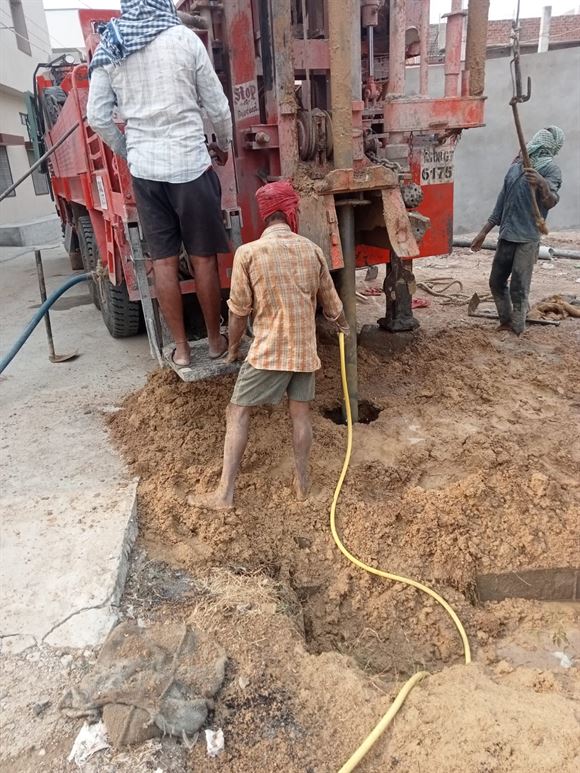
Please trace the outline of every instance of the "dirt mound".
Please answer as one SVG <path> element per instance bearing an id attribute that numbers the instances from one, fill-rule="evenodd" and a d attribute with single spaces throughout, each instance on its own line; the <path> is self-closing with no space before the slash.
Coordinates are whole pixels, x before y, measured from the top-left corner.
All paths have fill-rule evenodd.
<path id="1" fill-rule="evenodd" d="M 214 766 L 225 773 L 244 773 L 255 770 L 330 773 L 337 771 L 382 717 L 401 686 L 400 681 L 368 678 L 350 658 L 333 651 L 315 655 L 305 649 L 298 607 L 285 585 L 258 574 L 242 575 L 219 569 L 188 579 L 182 573 L 143 558 L 142 567 L 149 580 L 134 575 L 130 588 L 146 589 L 147 609 L 133 608 L 149 621 L 176 616 L 210 635 L 228 651 L 228 666 L 225 684 L 217 700 L 210 726 L 224 729 L 225 750 Z M 524 773 L 531 771 L 573 772 L 580 745 L 578 704 L 573 689 L 577 668 L 565 672 L 544 667 L 513 668 L 503 658 L 504 644 L 497 651 L 495 645 L 485 649 L 485 665 L 456 666 L 430 677 L 415 688 L 393 726 L 360 767 L 360 771 L 408 771 Z M 531 604 L 530 627 L 536 632 L 544 625 L 553 632 L 557 623 L 572 637 L 572 626 L 578 626 L 573 610 L 559 609 L 549 621 L 537 605 Z M 198 743 L 188 755 L 188 765 L 167 770 L 210 770 L 203 744 Z M 512 601 L 496 605 L 499 617 L 515 621 L 522 610 Z M 509 637 L 512 651 L 526 641 L 525 631 L 519 638 Z M 165 603 L 154 601 L 165 595 Z"/>
<path id="2" fill-rule="evenodd" d="M 458 330 L 429 337 L 424 334 L 408 349 L 387 359 L 362 348 L 359 354 L 360 394 L 382 410 L 376 422 L 355 429 L 353 462 L 339 506 L 339 527 L 349 548 L 368 562 L 436 585 L 466 620 L 471 634 L 483 638 L 497 631 L 497 620 L 471 604 L 478 572 L 572 565 L 577 558 L 578 489 L 577 477 L 580 449 L 570 429 L 577 424 L 580 360 L 563 331 L 534 331 L 534 345 L 474 329 Z M 446 614 L 413 591 L 362 575 L 339 557 L 328 533 L 328 505 L 342 461 L 346 433 L 323 415 L 336 402 L 339 389 L 337 348 L 325 345 L 322 352 L 324 370 L 318 375 L 313 462 L 314 494 L 306 504 L 296 504 L 291 493 L 292 462 L 288 419 L 284 408 L 256 410 L 239 482 L 236 511 L 212 515 L 195 507 L 195 495 L 216 485 L 221 465 L 225 407 L 230 397 L 233 379 L 185 385 L 169 372 L 154 374 L 144 389 L 127 399 L 111 426 L 135 472 L 141 476 L 140 495 L 141 532 L 154 553 L 160 542 L 171 547 L 171 556 L 190 568 L 205 563 L 261 570 L 292 587 L 302 605 L 306 640 L 314 653 L 332 649 L 353 654 L 362 666 L 374 672 L 410 672 L 418 665 L 431 667 L 460 657 L 457 635 Z"/>
<path id="3" fill-rule="evenodd" d="M 535 770 L 544 773 L 573 773 L 580 760 L 580 718 L 576 702 L 551 691 L 554 686 L 551 676 L 532 669 L 521 669 L 510 678 L 504 678 L 498 683 L 498 676 L 482 666 L 474 665 L 468 667 L 456 666 L 431 677 L 411 693 L 404 709 L 404 716 L 396 724 L 386 743 L 387 750 L 379 769 L 385 771 L 413 771 L 432 770 L 441 773 L 500 773 L 528 773 Z"/>

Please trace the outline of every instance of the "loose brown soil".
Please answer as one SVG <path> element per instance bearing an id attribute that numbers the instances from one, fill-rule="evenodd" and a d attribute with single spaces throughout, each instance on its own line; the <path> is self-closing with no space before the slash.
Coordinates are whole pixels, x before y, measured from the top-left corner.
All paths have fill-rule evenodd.
<path id="1" fill-rule="evenodd" d="M 403 347 L 381 333 L 364 336 L 359 352 L 360 395 L 381 411 L 374 422 L 355 427 L 353 460 L 339 507 L 339 529 L 350 550 L 371 564 L 433 584 L 451 602 L 468 629 L 478 665 L 461 668 L 461 645 L 447 614 L 421 593 L 365 575 L 342 559 L 329 535 L 328 508 L 344 454 L 345 430 L 326 417 L 339 404 L 338 347 L 323 343 L 314 414 L 313 494 L 301 505 L 292 498 L 292 455 L 285 407 L 255 411 L 234 512 L 213 514 L 196 507 L 196 496 L 213 488 L 220 473 L 225 411 L 234 380 L 187 385 L 170 373 L 155 373 L 142 391 L 129 397 L 110 425 L 140 483 L 141 534 L 150 556 L 201 577 L 213 566 L 247 579 L 249 598 L 258 586 L 276 594 L 266 618 L 213 610 L 209 617 L 232 660 L 234 672 L 217 706 L 215 719 L 227 732 L 227 755 L 215 766 L 222 770 L 336 771 L 385 710 L 396 692 L 395 682 L 421 668 L 443 672 L 416 689 L 395 728 L 362 770 L 509 771 L 574 770 L 580 749 L 579 712 L 571 697 L 578 688 L 578 671 L 561 669 L 549 650 L 561 650 L 560 634 L 573 650 L 578 647 L 576 608 L 517 601 L 478 605 L 474 586 L 478 573 L 578 565 L 580 447 L 576 432 L 580 411 L 580 350 L 576 320 L 566 320 L 557 328 L 534 327 L 519 340 L 490 323 L 466 319 L 464 308 L 436 307 L 428 324 Z M 243 662 L 248 662 L 250 686 L 242 691 L 236 680 Z M 540 661 L 530 641 L 530 629 L 542 640 Z M 202 752 L 191 752 L 192 770 L 202 763 Z"/>
<path id="2" fill-rule="evenodd" d="M 340 395 L 337 346 L 322 335 L 323 370 L 318 374 L 314 412 L 313 493 L 307 503 L 297 504 L 292 497 L 292 455 L 285 407 L 255 411 L 234 512 L 214 514 L 196 507 L 196 497 L 215 486 L 220 472 L 225 410 L 234 381 L 230 378 L 187 386 L 170 373 L 158 373 L 111 418 L 111 431 L 132 470 L 139 475 L 140 543 L 124 597 L 121 617 L 145 624 L 181 619 L 213 635 L 229 656 L 226 677 L 209 724 L 224 730 L 225 750 L 216 760 L 208 760 L 202 736 L 192 748 L 169 739 L 122 751 L 99 753 L 86 769 L 95 773 L 218 771 L 226 773 L 336 773 L 385 712 L 406 677 L 424 667 L 434 674 L 413 690 L 397 720 L 359 768 L 362 773 L 530 773 L 572 773 L 580 768 L 580 622 L 577 603 L 546 603 L 516 599 L 482 604 L 476 598 L 476 577 L 481 573 L 579 565 L 580 475 L 580 322 L 568 318 L 558 327 L 533 327 L 520 339 L 496 330 L 493 322 L 467 318 L 466 309 L 428 296 L 432 306 L 417 312 L 423 326 L 416 335 L 391 337 L 383 333 L 363 331 L 359 348 L 360 396 L 378 411 L 369 424 L 355 427 L 353 460 L 338 508 L 339 531 L 350 550 L 371 564 L 430 583 L 454 606 L 467 629 L 476 662 L 464 667 L 458 634 L 444 611 L 422 593 L 366 575 L 346 562 L 330 538 L 328 508 L 344 456 L 345 428 L 334 423 Z M 94 661 L 93 653 L 75 659 L 67 676 L 58 655 L 36 651 L 32 662 L 7 661 L 0 673 L 0 696 L 13 718 L 5 725 L 0 770 L 21 773 L 73 770 L 64 761 L 78 728 L 57 713 L 58 695 L 67 684 L 77 683 Z M 491 255 L 457 253 L 420 262 L 418 280 L 450 275 L 463 281 L 465 293 L 484 293 Z M 578 292 L 578 272 L 570 261 L 535 271 L 533 302 L 556 292 Z M 359 307 L 359 322 L 370 323 L 381 315 L 383 298 L 371 298 Z M 39 718 L 33 705 L 45 696 L 51 704 Z M 567 653 L 573 666 L 563 667 L 557 652 Z"/>

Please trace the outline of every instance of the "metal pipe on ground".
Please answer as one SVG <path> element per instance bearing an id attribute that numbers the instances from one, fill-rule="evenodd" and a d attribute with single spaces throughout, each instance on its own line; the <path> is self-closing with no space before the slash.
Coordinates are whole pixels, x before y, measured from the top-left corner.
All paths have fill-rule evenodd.
<path id="1" fill-rule="evenodd" d="M 539 259 L 546 260 L 550 260 L 555 257 L 576 260 L 580 260 L 580 251 L 560 249 L 557 247 L 550 247 L 546 245 L 540 245 L 539 252 Z M 454 237 L 452 244 L 456 247 L 470 248 L 471 244 L 471 240 Z M 486 240 L 482 245 L 482 249 L 493 251 L 497 250 L 497 241 Z"/>

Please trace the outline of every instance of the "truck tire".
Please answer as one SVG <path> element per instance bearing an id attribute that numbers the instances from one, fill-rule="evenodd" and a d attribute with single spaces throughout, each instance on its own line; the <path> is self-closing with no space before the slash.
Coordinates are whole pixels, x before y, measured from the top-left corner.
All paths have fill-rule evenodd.
<path id="1" fill-rule="evenodd" d="M 100 263 L 100 255 L 89 214 L 78 216 L 76 220 L 76 226 L 82 262 L 82 266 L 86 272 L 91 272 L 96 271 Z M 97 281 L 93 279 L 89 284 L 89 292 L 92 300 L 97 309 L 101 309 L 100 293 Z"/>
<path id="2" fill-rule="evenodd" d="M 113 338 L 123 338 L 137 335 L 140 331 L 141 313 L 141 303 L 130 300 L 125 282 L 120 285 L 113 285 L 107 277 L 102 276 L 99 280 L 101 292 L 101 312 L 106 326 Z"/>
<path id="3" fill-rule="evenodd" d="M 89 283 L 89 290 L 94 304 L 100 310 L 106 326 L 112 337 L 119 338 L 134 336 L 140 331 L 141 309 L 141 304 L 130 300 L 125 283 L 116 286 L 112 284 L 107 276 L 99 275 L 97 279 Z M 101 264 L 100 255 L 89 214 L 77 216 L 77 231 L 83 264 L 85 271 L 96 271 Z"/>

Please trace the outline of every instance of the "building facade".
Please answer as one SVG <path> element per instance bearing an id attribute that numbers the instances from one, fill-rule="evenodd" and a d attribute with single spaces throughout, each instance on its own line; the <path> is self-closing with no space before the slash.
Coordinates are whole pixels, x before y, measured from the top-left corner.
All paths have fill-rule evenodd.
<path id="1" fill-rule="evenodd" d="M 50 40 L 43 5 L 40 0 L 0 0 L 0 194 L 29 169 L 34 160 L 26 123 L 26 93 L 32 90 L 34 72 L 39 62 L 49 62 L 52 58 Z M 32 223 L 56 216 L 46 176 L 36 171 L 16 189 L 14 193 L 0 203 L 0 230 L 10 231 L 11 226 Z M 48 233 L 54 234 L 54 224 L 50 223 Z"/>

